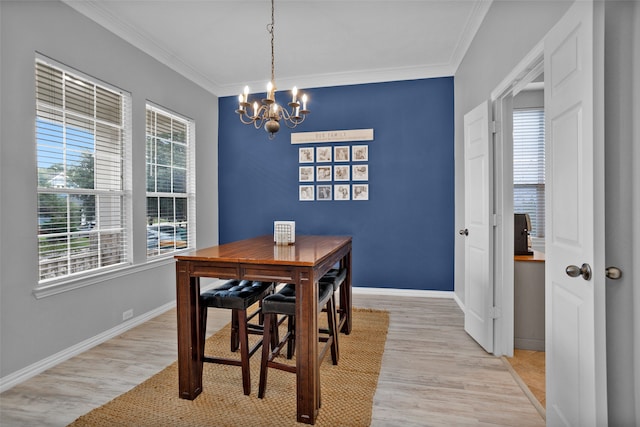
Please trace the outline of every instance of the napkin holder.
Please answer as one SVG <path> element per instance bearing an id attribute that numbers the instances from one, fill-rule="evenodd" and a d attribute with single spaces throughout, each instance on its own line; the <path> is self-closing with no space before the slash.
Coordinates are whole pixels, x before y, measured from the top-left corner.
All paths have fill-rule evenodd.
<path id="1" fill-rule="evenodd" d="M 295 244 L 295 221 L 274 221 L 274 243 L 277 245 L 291 245 Z"/>

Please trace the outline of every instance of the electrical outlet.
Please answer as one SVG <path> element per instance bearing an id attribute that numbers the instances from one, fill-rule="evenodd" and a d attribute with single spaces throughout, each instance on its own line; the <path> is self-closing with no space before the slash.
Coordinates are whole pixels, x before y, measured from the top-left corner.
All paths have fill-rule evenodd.
<path id="1" fill-rule="evenodd" d="M 122 320 L 125 321 L 132 318 L 133 316 L 133 309 L 129 309 L 129 310 L 124 311 L 122 315 Z"/>

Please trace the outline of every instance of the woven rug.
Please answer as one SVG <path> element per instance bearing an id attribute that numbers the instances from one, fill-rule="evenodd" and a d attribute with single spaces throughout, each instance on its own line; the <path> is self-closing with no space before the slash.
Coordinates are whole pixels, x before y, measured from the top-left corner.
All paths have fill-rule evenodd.
<path id="1" fill-rule="evenodd" d="M 257 398 L 260 356 L 260 350 L 251 359 L 251 372 L 252 390 L 251 395 L 245 396 L 242 391 L 241 371 L 239 367 L 205 363 L 203 371 L 203 392 L 193 401 L 178 398 L 178 371 L 176 362 L 126 393 L 74 421 L 70 426 L 74 427 L 89 426 L 93 427 L 136 426 L 172 427 L 229 426 L 278 426 L 301 425 L 296 422 L 296 397 L 295 374 L 273 369 L 269 369 L 265 399 Z M 332 365 L 330 354 L 326 356 L 320 371 L 322 405 L 316 422 L 316 426 L 370 426 L 373 398 L 376 388 L 389 322 L 388 312 L 353 308 L 353 332 L 349 335 L 339 334 L 340 360 L 337 366 Z M 229 356 L 229 324 L 207 340 L 205 353 Z"/>

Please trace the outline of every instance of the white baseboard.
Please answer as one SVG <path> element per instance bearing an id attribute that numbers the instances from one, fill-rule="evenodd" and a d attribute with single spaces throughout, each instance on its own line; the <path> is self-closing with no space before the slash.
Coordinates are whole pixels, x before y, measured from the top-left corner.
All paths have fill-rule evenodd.
<path id="1" fill-rule="evenodd" d="M 356 294 L 371 295 L 403 296 L 408 297 L 442 298 L 455 298 L 454 292 L 450 291 L 419 290 L 409 289 L 381 288 L 356 287 L 352 287 L 352 293 Z"/>
<path id="2" fill-rule="evenodd" d="M 172 301 L 153 310 L 124 322 L 104 332 L 61 351 L 4 377 L 0 378 L 0 393 L 5 391 L 16 385 L 33 377 L 56 365 L 65 361 L 94 347 L 131 329 L 159 315 L 176 306 L 176 302 Z"/>
<path id="3" fill-rule="evenodd" d="M 131 329 L 175 307 L 177 302 L 173 301 L 148 312 L 124 322 L 104 332 L 70 347 L 4 377 L 0 378 L 0 393 L 5 391 L 20 383 L 25 381 L 59 364 Z M 403 296 L 410 297 L 443 298 L 456 298 L 454 292 L 446 291 L 414 290 L 406 289 L 352 287 L 353 293 L 358 294 Z M 214 280 L 210 283 L 202 284 L 201 291 L 205 291 L 219 284 L 220 280 Z"/>

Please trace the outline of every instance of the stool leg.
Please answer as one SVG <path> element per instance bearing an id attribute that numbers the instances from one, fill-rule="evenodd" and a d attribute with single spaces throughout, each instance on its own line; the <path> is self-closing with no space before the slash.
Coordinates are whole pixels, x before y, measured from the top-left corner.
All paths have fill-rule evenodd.
<path id="1" fill-rule="evenodd" d="M 237 351 L 239 344 L 239 333 L 238 310 L 232 310 L 231 328 L 231 332 L 230 345 L 231 352 Z"/>
<path id="2" fill-rule="evenodd" d="M 204 355 L 205 342 L 208 307 L 204 305 L 200 305 L 200 346 L 200 353 L 201 359 Z"/>
<path id="3" fill-rule="evenodd" d="M 331 348 L 331 353 L 332 361 L 333 365 L 337 365 L 339 358 L 339 349 L 338 340 L 339 332 L 338 332 L 336 308 L 335 303 L 335 298 L 333 294 L 327 304 L 327 317 L 329 333 L 332 339 Z"/>
<path id="4" fill-rule="evenodd" d="M 247 314 L 245 310 L 233 310 L 234 314 L 237 311 L 238 324 L 240 345 L 242 371 L 243 389 L 245 395 L 249 395 L 251 390 L 249 355 L 249 348 L 247 326 Z"/>
<path id="5" fill-rule="evenodd" d="M 274 326 L 277 327 L 277 318 L 275 314 L 266 314 L 264 315 L 262 356 L 261 360 L 259 386 L 258 397 L 262 399 L 265 393 L 267 377 L 268 364 L 271 354 L 271 350 L 269 345 L 264 345 L 265 342 L 271 342 L 271 336 Z"/>
<path id="6" fill-rule="evenodd" d="M 292 359 L 295 352 L 295 316 L 288 316 L 287 324 L 288 330 L 290 337 L 287 343 L 287 359 Z"/>

